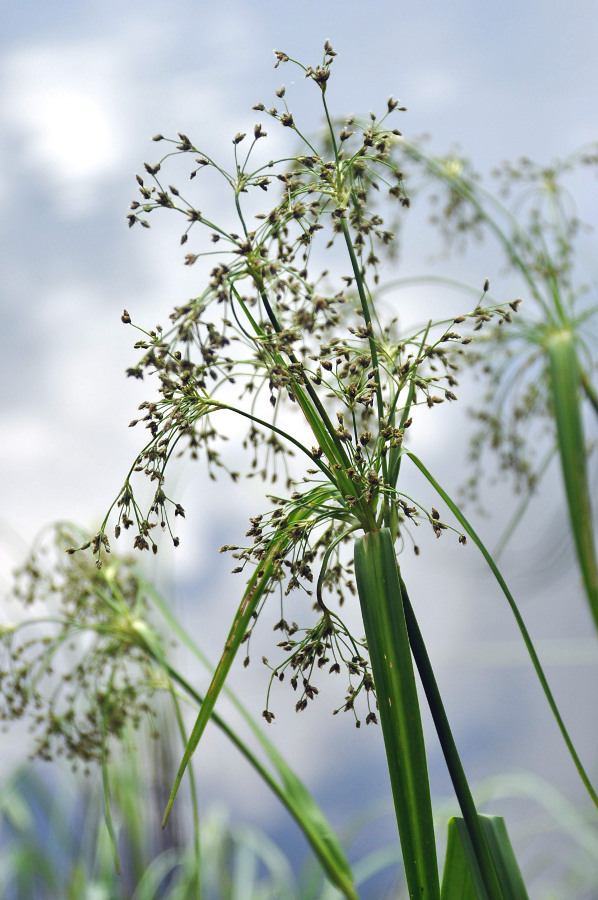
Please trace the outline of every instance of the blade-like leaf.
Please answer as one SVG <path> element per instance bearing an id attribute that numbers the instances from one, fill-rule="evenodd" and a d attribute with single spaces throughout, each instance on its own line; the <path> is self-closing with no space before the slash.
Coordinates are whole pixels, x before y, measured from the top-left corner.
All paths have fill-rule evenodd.
<path id="1" fill-rule="evenodd" d="M 281 801 L 300 827 L 332 884 L 341 891 L 348 900 L 357 900 L 351 868 L 342 847 L 324 814 L 310 793 L 283 758 L 258 724 L 232 691 L 225 684 L 223 691 L 246 721 L 278 774 L 280 783 L 274 779 L 239 736 L 216 712 L 211 713 L 213 721 L 230 739 Z M 146 587 L 156 605 L 174 632 L 208 670 L 212 668 L 205 656 L 177 621 L 164 601 L 148 582 Z M 169 673 L 197 702 L 202 703 L 203 699 L 160 655 L 159 659 Z"/>
<path id="2" fill-rule="evenodd" d="M 586 789 L 594 804 L 598 807 L 598 796 L 583 766 L 563 721 L 530 636 L 517 605 L 503 577 L 489 552 L 469 522 L 459 508 L 444 490 L 421 461 L 411 451 L 405 450 L 406 454 L 435 489 L 459 522 L 466 533 L 474 542 L 482 554 L 500 586 L 508 602 L 519 629 L 544 693 L 578 773 Z"/>
<path id="3" fill-rule="evenodd" d="M 479 870 L 476 856 L 464 820 L 458 816 L 448 820 L 448 840 L 442 884 L 441 900 L 489 900 Z M 494 816 L 481 816 L 480 819 L 498 877 L 503 900 L 528 900 L 528 894 L 502 817 Z"/>
<path id="4" fill-rule="evenodd" d="M 270 584 L 270 580 L 278 554 L 286 548 L 291 538 L 288 528 L 275 537 L 265 558 L 250 580 L 232 626 L 222 655 L 202 704 L 173 785 L 163 820 L 163 827 L 168 818 L 186 768 L 213 713 L 215 704 L 239 647 L 247 630 L 253 613 Z M 354 897 L 350 867 L 343 852 L 326 821 L 311 797 L 288 767 L 285 772 L 287 790 L 284 799 L 277 784 L 270 777 L 271 787 L 276 791 L 305 830 L 314 849 L 332 879 L 344 892 L 347 897 Z M 303 520 L 311 514 L 311 508 L 298 508 L 290 517 L 290 524 Z"/>
<path id="5" fill-rule="evenodd" d="M 425 747 L 415 679 L 401 595 L 398 569 L 392 540 L 388 527 L 369 533 L 355 541 L 355 574 L 376 690 L 408 888 L 410 897 L 440 898 L 440 891 Z"/>
<path id="6" fill-rule="evenodd" d="M 283 532 L 278 539 L 273 541 L 268 552 L 261 565 L 250 578 L 242 600 L 236 614 L 222 654 L 213 676 L 188 742 L 172 788 L 162 823 L 164 828 L 167 821 L 185 770 L 196 748 L 214 709 L 215 704 L 250 622 L 253 613 L 270 584 L 270 578 L 274 569 L 276 555 L 291 541 L 288 532 Z M 297 518 L 303 517 L 298 513 Z"/>
<path id="7" fill-rule="evenodd" d="M 580 369 L 576 351 L 574 333 L 569 330 L 563 330 L 552 334 L 545 344 L 550 362 L 552 400 L 558 440 L 558 445 L 573 537 L 586 594 L 595 623 L 598 629 L 598 569 L 594 540 L 592 511 L 586 461 L 586 450 L 581 413 L 580 390 Z"/>
<path id="8" fill-rule="evenodd" d="M 456 818 L 451 818 L 448 823 L 448 837 L 442 883 L 441 900 L 488 900 L 477 864 L 475 856 L 469 856 L 463 844 Z"/>

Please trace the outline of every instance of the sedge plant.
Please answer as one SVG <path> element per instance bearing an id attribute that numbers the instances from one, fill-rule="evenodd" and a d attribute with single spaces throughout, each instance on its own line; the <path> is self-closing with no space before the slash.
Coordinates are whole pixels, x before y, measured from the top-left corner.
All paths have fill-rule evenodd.
<path id="1" fill-rule="evenodd" d="M 458 151 L 439 156 L 427 151 L 424 143 L 404 140 L 392 147 L 393 161 L 407 172 L 414 193 L 428 192 L 432 206 L 431 222 L 451 251 L 465 251 L 472 241 L 488 240 L 498 247 L 511 273 L 515 276 L 524 303 L 508 329 L 493 322 L 468 360 L 486 384 L 482 404 L 471 412 L 477 425 L 470 453 L 470 474 L 463 493 L 468 500 L 478 499 L 478 486 L 488 481 L 489 456 L 496 457 L 502 477 L 511 477 L 522 499 L 494 552 L 499 554 L 514 532 L 555 455 L 559 460 L 578 567 L 593 622 L 598 629 L 598 570 L 592 506 L 592 491 L 587 459 L 591 441 L 586 435 L 598 417 L 598 395 L 595 384 L 597 306 L 592 299 L 592 286 L 581 276 L 580 239 L 589 227 L 579 218 L 575 199 L 576 177 L 597 171 L 598 145 L 590 145 L 545 165 L 526 158 L 501 164 L 492 172 L 498 188 L 493 191 L 483 185 L 471 163 Z M 471 294 L 476 289 L 443 276 L 426 276 L 392 280 L 384 289 L 406 288 L 416 283 L 443 283 Z M 551 447 L 543 458 L 538 458 L 537 447 L 546 445 L 546 431 Z"/>
<path id="2" fill-rule="evenodd" d="M 110 565 L 108 527 L 118 536 L 131 531 L 136 549 L 157 552 L 160 529 L 178 546 L 175 522 L 186 510 L 171 494 L 167 474 L 176 456 L 203 457 L 211 475 L 240 479 L 223 449 L 227 435 L 220 424 L 236 417 L 248 427 L 242 444 L 250 453 L 249 474 L 271 481 L 268 508 L 252 517 L 246 543 L 222 547 L 235 558 L 234 572 L 247 580 L 207 693 L 201 697 L 171 669 L 147 630 L 126 619 L 130 644 L 155 661 L 200 705 L 166 808 L 165 825 L 181 782 L 208 722 L 216 717 L 216 702 L 241 647 L 249 664 L 252 631 L 266 602 L 279 604 L 280 660 L 269 662 L 270 685 L 288 681 L 299 713 L 318 695 L 318 674 L 346 672 L 350 685 L 339 709 L 354 715 L 356 726 L 381 724 L 409 896 L 434 900 L 441 897 L 521 898 L 527 896 L 503 821 L 478 815 L 446 714 L 429 657 L 398 561 L 404 548 L 415 547 L 414 527 L 420 523 L 465 545 L 468 537 L 479 547 L 511 606 L 544 691 L 579 774 L 596 805 L 598 800 L 567 732 L 518 609 L 490 553 L 464 514 L 409 445 L 409 429 L 416 426 L 420 410 L 455 401 L 456 374 L 471 342 L 494 321 L 510 328 L 518 303 L 490 304 L 485 283 L 471 309 L 403 334 L 377 301 L 379 254 L 394 241 L 380 214 L 383 193 L 402 210 L 410 204 L 392 149 L 403 139 L 393 120 L 403 108 L 390 96 L 383 117 L 350 118 L 337 127 L 328 107 L 327 92 L 335 52 L 327 41 L 320 65 L 307 67 L 276 51 L 277 63 L 297 65 L 319 95 L 326 125 L 324 138 L 308 138 L 295 120 L 282 86 L 273 107 L 257 104 L 254 109 L 301 141 L 303 152 L 275 161 L 263 151 L 267 136 L 262 123 L 232 139 L 234 166 L 229 172 L 183 132 L 173 139 L 154 136 L 167 151 L 137 179 L 140 197 L 131 204 L 128 224 L 149 227 L 148 216 L 163 208 L 182 216 L 186 265 L 210 266 L 201 292 L 173 310 L 167 328 L 143 329 L 125 309 L 121 320 L 139 332 L 140 360 L 127 374 L 157 381 L 157 397 L 143 402 L 132 426 L 142 425 L 149 433 L 97 535 L 77 547 L 93 551 L 99 573 Z M 441 884 L 415 668 L 419 673 L 462 814 L 452 822 Z M 343 857 L 329 838 L 320 814 L 287 770 L 278 770 L 287 796 L 306 813 L 296 817 L 334 883 L 349 897 L 357 896 Z M 236 222 L 232 230 L 196 204 L 188 190 L 170 184 L 165 173 L 172 156 L 189 160 L 193 187 L 210 173 L 219 177 L 230 192 Z M 423 474 L 450 513 L 449 519 L 403 492 L 402 467 L 413 466 Z M 312 597 L 314 620 L 300 627 L 287 611 L 298 590 Z M 342 601 L 357 594 L 366 636 L 352 634 L 342 615 Z M 317 269 L 321 249 L 331 253 L 343 272 L 339 278 Z M 110 706 L 104 703 L 100 732 L 108 731 Z M 277 202 L 265 210 L 255 202 L 274 193 Z M 269 691 L 263 719 L 274 720 Z M 296 476 L 298 460 L 306 467 Z M 202 247 L 198 230 L 208 238 Z"/>
<path id="3" fill-rule="evenodd" d="M 198 663 L 213 672 L 206 657 L 174 616 L 168 604 L 131 558 L 112 554 L 108 563 L 98 568 L 88 556 L 66 552 L 76 543 L 82 543 L 86 533 L 70 523 L 59 523 L 43 531 L 17 573 L 12 598 L 24 611 L 0 629 L 0 714 L 3 721 L 27 721 L 34 740 L 32 758 L 47 761 L 63 761 L 87 775 L 99 766 L 102 771 L 104 816 L 109 843 L 102 839 L 102 861 L 111 847 L 111 866 L 120 874 L 123 853 L 131 869 L 131 851 L 137 878 L 148 861 L 148 846 L 140 853 L 144 839 L 134 797 L 132 773 L 117 762 L 131 753 L 130 735 L 144 725 L 166 758 L 174 744 L 164 737 L 165 699 L 170 704 L 171 734 L 178 732 L 184 747 L 188 739 L 183 712 L 188 707 L 197 712 L 205 701 L 173 661 L 169 644 L 174 642 L 187 648 Z M 258 751 L 217 712 L 212 715 L 213 722 L 241 754 L 286 809 L 304 835 L 329 882 L 347 898 L 357 898 L 352 872 L 340 843 L 313 797 L 260 727 L 227 686 L 225 692 L 258 745 Z M 190 771 L 191 841 L 185 840 L 184 866 L 172 897 L 200 897 L 206 878 L 205 835 L 200 839 L 196 784 Z M 117 818 L 127 823 L 128 843 L 124 850 L 113 808 L 117 806 Z M 176 868 L 181 859 L 172 856 L 173 845 L 160 848 Z M 19 811 L 10 799 L 6 805 L 9 816 Z"/>
<path id="4" fill-rule="evenodd" d="M 353 711 L 361 693 L 367 707 L 366 724 L 381 721 L 409 891 L 412 896 L 440 896 L 424 742 L 412 658 L 416 660 L 463 813 L 475 875 L 491 898 L 508 890 L 472 801 L 413 610 L 397 564 L 396 549 L 406 542 L 411 518 L 423 515 L 437 535 L 449 529 L 436 509 L 425 510 L 400 491 L 399 477 L 404 457 L 418 466 L 457 518 L 459 540 L 481 542 L 460 511 L 403 441 L 418 405 L 454 401 L 455 371 L 469 335 L 458 333 L 469 325 L 478 330 L 494 318 L 509 323 L 510 311 L 485 305 L 483 293 L 472 313 L 428 326 L 409 336 L 395 334 L 394 323 L 383 324 L 374 301 L 378 259 L 376 249 L 393 241 L 371 199 L 382 185 L 403 207 L 408 205 L 400 172 L 392 162 L 389 151 L 400 132 L 386 123 L 400 106 L 391 96 L 384 117 L 348 121 L 336 131 L 325 98 L 334 52 L 327 42 L 321 66 L 299 66 L 319 90 L 329 135 L 320 149 L 301 132 L 287 104 L 285 87 L 276 92 L 282 108 L 255 107 L 291 131 L 304 143 L 305 153 L 288 160 L 252 164 L 254 151 L 266 134 L 257 123 L 252 138 L 240 132 L 233 139 L 235 169 L 229 174 L 182 133 L 172 143 L 172 150 L 138 177 L 141 199 L 133 203 L 128 223 L 148 225 L 146 215 L 161 207 L 175 210 L 186 219 L 181 241 L 185 245 L 197 226 L 207 228 L 212 243 L 222 249 L 204 292 L 173 312 L 169 330 L 145 331 L 138 345 L 145 353 L 130 375 L 155 374 L 160 381 L 160 400 L 141 404 L 150 440 L 137 458 L 115 503 L 118 512 L 115 533 L 134 527 L 138 549 L 157 549 L 152 530 L 160 523 L 177 544 L 170 521 L 185 510 L 166 494 L 165 468 L 176 449 L 205 454 L 211 467 L 226 467 L 216 446 L 220 436 L 213 423 L 219 412 L 235 413 L 250 422 L 246 440 L 256 460 L 298 451 L 310 462 L 299 491 L 270 497 L 274 508 L 251 519 L 249 547 L 230 546 L 241 571 L 254 564 L 222 655 L 188 743 L 167 808 L 166 820 L 185 769 L 214 710 L 216 699 L 240 645 L 249 640 L 258 614 L 271 592 L 280 593 L 283 662 L 272 666 L 272 679 L 282 680 L 288 670 L 300 712 L 318 692 L 312 678 L 318 669 L 346 666 L 353 678 L 344 708 Z M 192 178 L 214 168 L 232 189 L 239 231 L 228 231 L 200 211 L 178 188 L 164 183 L 161 172 L 171 154 L 189 154 L 193 160 Z M 353 537 L 356 583 L 365 627 L 365 641 L 356 639 L 324 599 L 324 588 L 341 590 L 349 579 L 339 551 Z M 338 241 L 346 252 L 347 270 L 341 290 L 327 290 L 326 275 L 312 276 L 314 244 L 323 237 L 329 247 Z M 313 563 L 320 563 L 315 592 L 317 624 L 301 630 L 284 617 L 284 601 L 290 592 L 313 584 Z M 273 180 L 282 184 L 282 196 L 275 208 L 250 220 L 244 210 L 244 193 L 268 192 Z M 512 606 L 558 722 L 588 788 L 589 783 L 576 756 L 514 602 L 487 551 L 482 547 Z M 137 471 L 157 484 L 148 508 L 140 506 L 132 483 Z M 301 412 L 314 442 L 303 442 L 286 423 L 288 403 Z M 104 525 L 93 542 L 99 560 L 108 543 Z M 231 385 L 241 383 L 240 401 L 230 401 Z M 189 266 L 201 259 L 201 251 L 185 256 Z M 267 706 L 263 717 L 270 722 L 275 715 Z M 290 61 L 279 51 L 276 64 Z"/>

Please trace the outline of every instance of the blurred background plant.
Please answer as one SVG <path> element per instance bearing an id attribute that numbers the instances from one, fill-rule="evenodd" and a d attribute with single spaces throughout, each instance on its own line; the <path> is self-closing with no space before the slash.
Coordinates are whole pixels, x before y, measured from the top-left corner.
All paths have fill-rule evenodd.
<path id="1" fill-rule="evenodd" d="M 0 865 L 0 889 L 7 900 L 188 900 L 195 875 L 195 859 L 185 835 L 190 826 L 189 810 L 177 818 L 175 829 L 161 830 L 159 813 L 170 789 L 163 771 L 175 764 L 176 753 L 166 737 L 175 724 L 167 713 L 159 717 L 163 740 L 157 744 L 143 729 L 130 738 L 113 764 L 114 810 L 122 872 L 117 874 L 103 812 L 103 795 L 98 783 L 55 764 L 51 769 L 26 766 L 16 771 L 0 785 L 0 842 L 3 850 Z M 590 900 L 595 896 L 595 861 L 598 850 L 598 833 L 595 823 L 545 780 L 523 771 L 486 780 L 476 786 L 476 798 L 482 810 L 491 809 L 498 800 L 502 809 L 532 804 L 537 816 L 514 832 L 525 879 L 535 900 L 561 900 L 565 897 Z M 326 882 L 320 868 L 310 856 L 299 870 L 274 841 L 254 825 L 231 820 L 228 810 L 215 804 L 201 813 L 201 896 L 207 900 L 338 900 L 342 895 Z M 393 811 L 386 801 L 355 813 L 340 831 L 360 891 L 377 882 L 379 900 L 404 900 L 407 896 L 402 875 L 396 868 L 397 849 L 393 840 L 365 853 L 358 840 L 361 832 L 377 820 L 387 822 Z M 456 812 L 454 801 L 435 798 L 435 823 L 441 842 L 448 818 Z M 551 849 L 559 847 L 558 859 Z"/>
<path id="2" fill-rule="evenodd" d="M 26 722 L 33 737 L 32 756 L 48 762 L 65 757 L 75 774 L 83 763 L 86 776 L 101 767 L 104 817 L 114 873 L 123 873 L 123 885 L 130 881 L 130 860 L 121 868 L 120 856 L 130 854 L 126 840 L 124 846 L 113 816 L 114 809 L 128 820 L 132 843 L 145 844 L 145 856 L 133 853 L 134 865 L 142 858 L 152 859 L 156 849 L 133 798 L 143 781 L 131 734 L 139 730 L 152 737 L 157 747 L 148 756 L 151 771 L 168 777 L 173 731 L 178 730 L 183 747 L 188 742 L 181 703 L 201 708 L 204 700 L 167 658 L 176 638 L 202 666 L 211 669 L 204 655 L 174 617 L 171 609 L 130 558 L 112 555 L 106 565 L 98 567 L 90 557 L 72 552 L 72 544 L 80 543 L 84 533 L 73 525 L 62 523 L 45 530 L 17 574 L 13 599 L 24 609 L 0 630 L 2 699 L 1 716 L 6 731 L 9 722 Z M 258 753 L 214 711 L 212 719 L 296 821 L 331 882 L 341 888 L 345 896 L 354 897 L 349 866 L 334 833 L 312 797 L 241 703 L 228 690 L 224 691 L 258 747 Z M 198 802 L 194 773 L 190 770 L 190 828 L 176 830 L 167 849 L 184 844 L 185 871 L 180 896 L 201 896 Z M 159 813 L 162 780 L 153 784 L 151 823 Z M 172 720 L 165 735 L 159 726 L 166 698 Z M 127 759 L 127 766 L 114 767 L 113 756 Z"/>
<path id="3" fill-rule="evenodd" d="M 596 381 L 598 325 L 595 283 L 587 283 L 578 255 L 580 235 L 592 229 L 578 217 L 574 189 L 584 182 L 580 177 L 598 172 L 598 144 L 589 145 L 546 165 L 522 157 L 517 163 L 505 162 L 492 172 L 496 185 L 495 193 L 484 187 L 470 160 L 458 152 L 441 155 L 426 152 L 425 145 L 402 140 L 392 148 L 397 166 L 409 173 L 407 180 L 412 197 L 427 190 L 432 208 L 430 221 L 443 238 L 446 254 L 465 253 L 471 244 L 488 240 L 500 250 L 506 268 L 516 276 L 518 315 L 508 329 L 496 323 L 476 338 L 476 350 L 466 357 L 484 387 L 470 413 L 477 427 L 472 439 L 467 480 L 462 490 L 465 500 L 478 500 L 492 477 L 491 468 L 498 465 L 500 484 L 508 478 L 522 499 L 497 546 L 495 556 L 499 555 L 517 527 L 555 454 L 559 457 L 577 560 L 591 614 L 598 629 L 598 580 L 591 487 L 587 458 L 595 437 L 598 412 Z M 444 284 L 475 296 L 475 288 L 448 277 L 423 275 L 389 281 L 384 291 L 424 283 Z M 584 436 L 584 420 L 589 417 L 589 439 Z"/>

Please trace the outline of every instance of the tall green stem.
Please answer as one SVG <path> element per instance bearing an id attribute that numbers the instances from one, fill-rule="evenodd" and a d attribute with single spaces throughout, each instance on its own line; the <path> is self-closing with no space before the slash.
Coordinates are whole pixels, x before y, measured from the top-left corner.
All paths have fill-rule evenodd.
<path id="1" fill-rule="evenodd" d="M 397 564 L 390 532 L 387 527 L 358 538 L 355 545 L 355 574 L 374 679 L 405 869 L 410 899 L 439 900 L 440 890 L 425 746 L 415 679 L 403 606 Z"/>
<path id="2" fill-rule="evenodd" d="M 419 673 L 457 799 L 459 803 L 489 900 L 502 900 L 502 893 L 486 839 L 457 749 L 423 638 L 403 580 L 400 577 L 400 587 L 410 645 Z"/>
<path id="3" fill-rule="evenodd" d="M 341 220 L 342 228 L 353 271 L 360 300 L 361 308 L 366 326 L 370 332 L 368 339 L 376 388 L 378 415 L 380 422 L 384 416 L 384 409 L 378 356 L 376 343 L 374 338 L 369 303 L 367 298 L 362 274 L 355 252 L 347 220 L 344 216 Z M 383 456 L 382 463 L 386 481 L 386 462 Z"/>

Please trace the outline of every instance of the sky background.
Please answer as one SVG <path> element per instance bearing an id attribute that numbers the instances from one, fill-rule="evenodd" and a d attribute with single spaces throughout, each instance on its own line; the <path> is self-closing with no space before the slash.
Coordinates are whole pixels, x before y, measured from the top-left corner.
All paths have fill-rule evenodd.
<path id="1" fill-rule="evenodd" d="M 8 590 L 10 571 L 40 528 L 61 518 L 94 528 L 118 490 L 142 436 L 126 428 L 146 390 L 123 374 L 135 361 L 131 331 L 120 324 L 122 310 L 151 327 L 197 290 L 198 270 L 182 267 L 177 221 L 151 230 L 127 229 L 125 215 L 136 190 L 134 175 L 159 155 L 151 135 L 185 133 L 228 162 L 233 134 L 253 128 L 255 102 L 269 103 L 283 81 L 295 116 L 315 128 L 320 124 L 304 80 L 290 68 L 273 69 L 275 47 L 308 64 L 318 64 L 326 37 L 338 53 L 328 100 L 338 115 L 384 109 L 389 93 L 409 108 L 399 122 L 405 136 L 431 134 L 430 147 L 442 151 L 459 146 L 483 174 L 502 160 L 524 156 L 547 162 L 595 139 L 598 26 L 595 3 L 376 2 L 364 3 L 208 2 L 48 2 L 0 3 L 0 300 L 2 323 L 0 331 L 0 574 Z M 408 558 L 404 569 L 472 781 L 522 768 L 543 777 L 583 806 L 583 796 L 505 605 L 472 548 L 464 552 L 445 541 L 425 547 L 424 561 Z M 589 770 L 597 774 L 595 688 L 598 659 L 569 547 L 558 535 L 563 511 L 559 472 L 554 466 L 539 501 L 505 560 L 505 571 L 547 663 L 548 674 Z M 238 600 L 239 584 L 228 577 L 229 564 L 216 550 L 244 534 L 247 517 L 263 508 L 259 490 L 252 482 L 242 492 L 211 484 L 200 464 L 180 470 L 187 513 L 178 553 L 162 552 L 154 571 L 202 647 L 216 660 Z M 388 794 L 379 729 L 355 729 L 347 717 L 329 717 L 341 687 L 296 718 L 290 693 L 278 691 L 272 735 L 336 823 Z M 218 799 L 232 806 L 237 816 L 275 833 L 291 856 L 305 852 L 284 815 L 215 734 L 208 734 L 196 765 L 207 802 Z M 419 432 L 428 463 L 454 484 L 466 450 L 464 410 L 452 406 Z M 444 270 L 478 286 L 489 277 L 495 295 L 510 300 L 516 291 L 490 247 L 444 263 Z M 417 210 L 409 211 L 398 275 L 422 273 L 440 249 Z M 258 664 L 233 672 L 233 685 L 259 714 L 267 687 L 264 670 Z M 576 195 L 580 216 L 596 226 L 596 183 L 587 176 Z M 503 490 L 492 520 L 483 521 L 484 536 L 496 539 L 515 501 Z M 433 792 L 441 797 L 450 789 L 429 727 Z M 581 260 L 585 277 L 597 278 L 594 237 L 583 238 Z M 269 122 L 273 154 L 293 147 Z M 7 740 L 0 762 L 7 769 L 15 755 Z M 407 300 L 405 319 L 419 311 Z M 210 193 L 199 205 L 219 202 Z M 375 844 L 389 824 L 369 838 Z M 272 640 L 264 627 L 264 648 Z"/>

